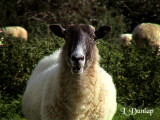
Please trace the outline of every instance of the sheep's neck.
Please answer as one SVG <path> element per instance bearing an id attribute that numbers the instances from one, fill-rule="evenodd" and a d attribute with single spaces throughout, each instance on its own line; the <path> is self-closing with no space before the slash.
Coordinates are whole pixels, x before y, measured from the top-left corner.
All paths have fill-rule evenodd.
<path id="1" fill-rule="evenodd" d="M 63 69 L 66 67 L 62 67 L 62 69 L 60 69 L 64 71 L 61 71 L 60 75 L 60 80 L 59 84 L 63 89 L 63 91 L 65 91 L 69 89 L 71 90 L 71 93 L 75 92 L 74 95 L 76 92 L 77 96 L 79 96 L 77 95 L 81 96 L 85 93 L 82 92 L 81 94 L 81 88 L 83 92 L 84 91 L 86 87 L 88 89 L 89 86 L 91 86 L 95 87 L 97 81 L 96 77 L 97 71 L 96 67 L 97 69 L 97 64 L 93 64 L 85 70 L 84 69 L 84 73 L 81 75 L 77 76 L 72 74 L 70 69 L 69 68 Z"/>
<path id="2" fill-rule="evenodd" d="M 95 70 L 96 66 L 92 66 L 92 65 L 88 68 L 86 68 L 88 69 L 84 71 L 83 75 L 81 75 L 77 76 L 72 74 L 69 70 L 68 68 L 68 70 L 64 70 L 60 75 L 60 80 L 59 85 L 64 89 L 71 89 L 75 90 L 71 92 L 77 92 L 77 95 L 81 95 L 80 96 L 84 94 L 79 92 L 81 88 L 83 92 L 85 88 L 88 88 L 88 86 L 92 86 L 95 87 L 97 81 L 96 76 L 97 70 L 96 68 Z"/>
<path id="3" fill-rule="evenodd" d="M 84 71 L 83 75 L 78 76 L 72 75 L 72 74 L 67 66 L 61 66 L 62 70 L 60 74 L 60 78 L 59 85 L 60 86 L 58 98 L 61 103 L 70 111 L 72 111 L 76 114 L 83 113 L 87 111 L 87 109 L 91 109 L 89 108 L 93 106 L 91 106 L 86 109 L 86 105 L 90 105 L 92 103 L 93 105 L 93 101 L 97 101 L 95 100 L 99 97 L 97 93 L 99 91 L 99 87 L 97 83 L 98 81 L 97 76 L 98 70 L 97 72 L 98 60 L 96 59 L 94 59 L 93 63 Z M 94 57 L 96 57 L 99 55 L 97 54 L 98 55 Z M 65 68 L 67 69 L 64 69 Z"/>

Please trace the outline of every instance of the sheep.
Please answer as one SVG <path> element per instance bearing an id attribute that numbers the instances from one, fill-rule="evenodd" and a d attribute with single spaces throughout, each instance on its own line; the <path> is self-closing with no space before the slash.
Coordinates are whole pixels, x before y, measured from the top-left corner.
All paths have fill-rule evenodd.
<path id="1" fill-rule="evenodd" d="M 152 47 L 151 48 L 155 46 L 156 46 L 158 50 L 156 50 L 160 52 L 160 25 L 151 23 L 142 23 L 140 24 L 134 28 L 133 33 L 132 31 L 133 39 L 138 47 L 141 47 L 139 46 L 143 45 L 144 42 L 148 44 L 148 46 Z"/>
<path id="2" fill-rule="evenodd" d="M 132 35 L 131 33 L 124 33 L 126 34 L 121 34 L 120 37 L 120 41 L 119 41 L 121 46 L 130 46 L 131 45 Z"/>
<path id="3" fill-rule="evenodd" d="M 23 28 L 19 26 L 9 26 L 7 27 L 1 27 L 0 29 L 0 33 L 2 33 L 7 36 L 9 35 L 13 35 L 11 36 L 18 38 L 24 38 L 27 42 L 28 36 L 28 35 L 27 31 Z"/>
<path id="4" fill-rule="evenodd" d="M 95 40 L 99 39 L 105 36 L 111 30 L 111 26 L 103 26 L 96 30 L 93 26 L 84 24 L 77 24 L 69 25 L 66 29 L 57 24 L 53 24 L 49 26 L 49 27 L 56 36 L 64 38 L 65 42 L 63 46 L 60 51 L 51 57 L 51 59 L 55 60 L 54 57 L 58 60 L 52 64 L 49 64 L 49 67 L 42 68 L 44 65 L 37 64 L 41 69 L 39 73 L 38 72 L 28 80 L 27 86 L 22 99 L 22 107 L 27 120 L 111 120 L 115 113 L 117 108 L 116 95 L 116 89 L 111 77 L 104 69 L 100 67 L 99 62 L 100 57 L 99 56 L 98 49 L 95 44 Z M 47 61 L 48 56 L 42 60 Z"/>

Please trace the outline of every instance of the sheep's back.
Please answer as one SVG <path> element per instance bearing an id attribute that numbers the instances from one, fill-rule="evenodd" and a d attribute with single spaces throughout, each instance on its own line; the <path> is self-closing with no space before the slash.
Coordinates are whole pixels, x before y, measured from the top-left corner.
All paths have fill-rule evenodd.
<path id="1" fill-rule="evenodd" d="M 18 37 L 19 37 L 23 38 L 27 40 L 28 38 L 28 34 L 26 30 L 27 29 L 25 29 L 21 27 L 18 27 L 16 28 L 18 32 Z"/>
<path id="2" fill-rule="evenodd" d="M 30 78 L 30 79 L 34 77 L 38 74 L 46 70 L 53 65 L 56 65 L 54 64 L 58 63 L 59 56 L 61 51 L 61 49 L 59 49 L 57 50 L 50 55 L 48 56 L 46 56 L 41 60 L 40 61 L 36 66 L 32 73 L 31 77 Z"/>
<path id="3" fill-rule="evenodd" d="M 2 28 L 3 33 L 7 35 L 12 35 L 14 37 L 27 39 L 26 40 L 28 39 L 28 35 L 27 31 L 23 28 L 18 26 L 13 26 L 11 27 L 6 27 Z"/>
<path id="4" fill-rule="evenodd" d="M 2 28 L 3 33 L 6 35 L 12 35 L 14 37 L 18 37 L 18 35 L 17 31 L 15 27 L 4 27 L 6 28 Z"/>
<path id="5" fill-rule="evenodd" d="M 136 42 L 138 46 L 142 44 L 144 41 L 147 42 L 150 46 L 157 45 L 155 46 L 160 46 L 160 25 L 151 23 L 143 23 L 141 24 L 136 27 L 135 28 L 132 33 L 133 35 L 133 40 L 135 40 L 135 42 Z"/>

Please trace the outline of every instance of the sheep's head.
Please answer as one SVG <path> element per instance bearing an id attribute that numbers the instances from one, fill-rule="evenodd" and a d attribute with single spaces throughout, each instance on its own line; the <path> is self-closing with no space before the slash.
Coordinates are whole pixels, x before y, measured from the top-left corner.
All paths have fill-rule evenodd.
<path id="1" fill-rule="evenodd" d="M 110 33 L 111 27 L 109 26 L 102 26 L 97 30 L 96 31 L 94 27 L 90 25 L 80 24 L 71 25 L 65 28 L 62 28 L 61 26 L 54 24 L 49 26 L 52 32 L 56 35 L 65 39 L 65 44 L 63 47 L 63 51 L 65 55 L 65 59 L 67 64 L 71 69 L 71 72 L 74 74 L 79 75 L 83 73 L 85 69 L 86 68 L 90 66 L 93 61 L 95 54 L 95 40 L 104 37 L 109 31 Z"/>

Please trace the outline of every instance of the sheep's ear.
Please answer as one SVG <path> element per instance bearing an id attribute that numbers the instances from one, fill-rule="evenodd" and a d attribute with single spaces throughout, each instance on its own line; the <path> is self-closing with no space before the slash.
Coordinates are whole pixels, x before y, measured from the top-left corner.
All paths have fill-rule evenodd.
<path id="1" fill-rule="evenodd" d="M 65 29 L 59 25 L 55 24 L 51 24 L 49 27 L 50 29 L 56 36 L 64 38 L 65 37 L 64 33 Z"/>
<path id="2" fill-rule="evenodd" d="M 96 39 L 99 39 L 104 37 L 111 31 L 112 27 L 110 26 L 103 26 L 101 27 L 97 30 L 95 31 L 96 37 Z"/>

